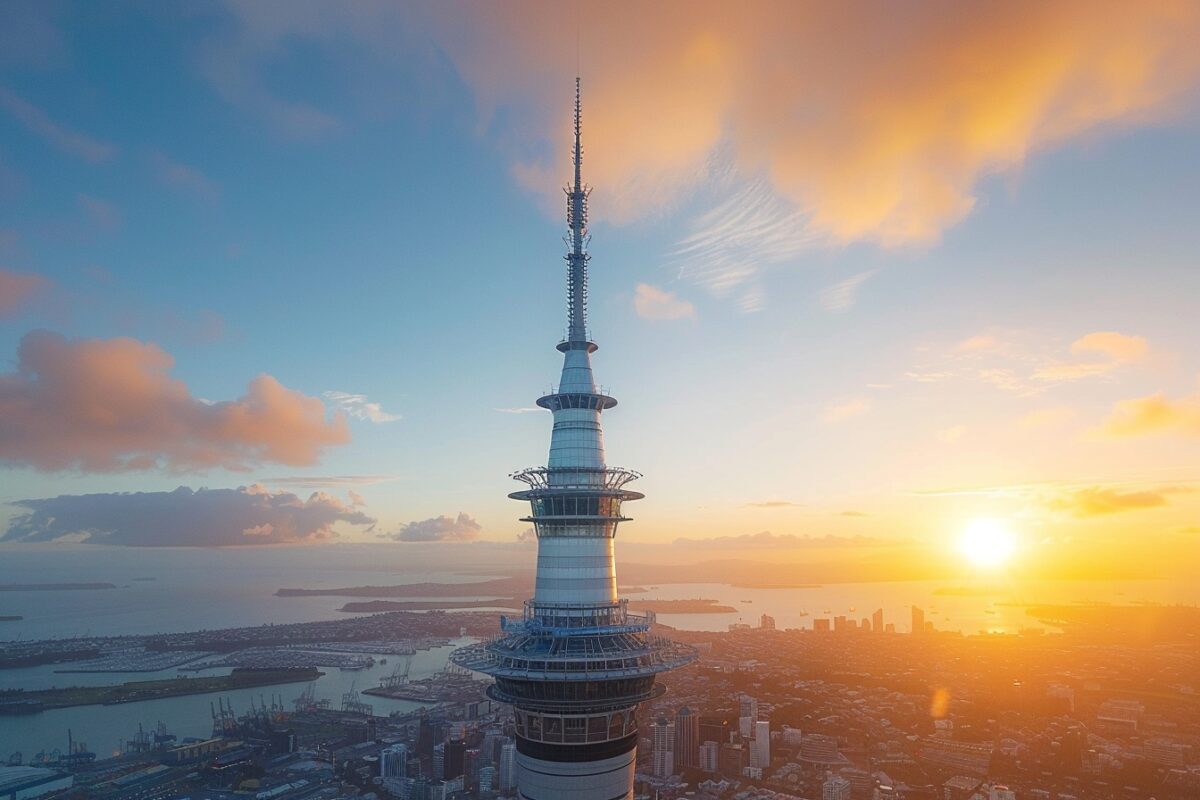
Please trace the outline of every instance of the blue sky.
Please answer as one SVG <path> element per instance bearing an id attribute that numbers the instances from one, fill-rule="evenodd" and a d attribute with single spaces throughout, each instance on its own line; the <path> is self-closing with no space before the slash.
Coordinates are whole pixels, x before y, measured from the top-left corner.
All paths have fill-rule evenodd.
<path id="1" fill-rule="evenodd" d="M 1129 88 L 1149 100 L 1101 107 L 1073 99 L 1070 79 L 1041 104 L 1021 142 L 943 164 L 925 154 L 898 169 L 906 182 L 945 168 L 973 203 L 966 212 L 923 216 L 934 234 L 895 240 L 889 217 L 860 229 L 829 185 L 791 177 L 791 164 L 851 159 L 806 129 L 803 158 L 786 151 L 787 130 L 735 104 L 720 105 L 720 132 L 695 143 L 707 101 L 725 91 L 711 76 L 660 100 L 662 118 L 618 108 L 626 75 L 613 61 L 623 23 L 620 18 L 583 30 L 586 173 L 595 186 L 591 307 L 598 377 L 622 403 L 605 421 L 610 461 L 646 472 L 629 537 L 647 541 L 752 533 L 937 538 L 973 514 L 1001 515 L 1032 531 L 1089 529 L 1099 536 L 1125 536 L 1134 520 L 1166 535 L 1196 519 L 1191 492 L 1160 492 L 1200 481 L 1198 439 L 1188 420 L 1200 388 L 1195 323 L 1199 295 L 1195 64 L 1164 59 L 1169 78 Z M 524 528 L 506 473 L 544 460 L 549 415 L 520 412 L 556 380 L 565 310 L 561 203 L 540 177 L 569 178 L 563 136 L 576 64 L 561 48 L 532 56 L 481 20 L 369 4 L 333 23 L 329 6 L 176 6 L 7 3 L 0 77 L 0 269 L 47 278 L 48 284 L 0 320 L 0 349 L 11 372 L 22 336 L 43 328 L 76 340 L 130 337 L 162 347 L 194 398 L 233 401 L 260 372 L 336 411 L 326 391 L 365 395 L 395 421 L 348 420 L 351 439 L 304 466 L 259 461 L 244 469 L 57 470 L 6 457 L 0 501 L 99 492 L 231 487 L 293 476 L 382 476 L 388 480 L 324 486 L 340 498 L 351 485 L 379 526 L 339 529 L 344 538 L 370 538 L 410 522 L 467 512 L 490 539 L 510 540 Z M 1135 436 L 1098 436 L 1121 404 L 1162 394 L 1183 421 Z M 1071 344 L 1100 331 L 1149 344 L 1134 357 L 1103 349 L 1096 370 L 1054 381 L 1030 375 L 1083 357 Z M 1054 499 L 1096 487 L 1122 495 L 1158 492 L 1164 503 L 1122 514 L 1064 514 Z M 635 126 L 629 138 L 666 143 L 624 163 L 611 132 Z M 777 97 L 807 114 L 849 112 L 805 105 L 818 90 L 790 87 Z M 707 235 L 721 262 L 680 251 L 697 232 Z M 750 121 L 772 135 L 773 149 L 743 150 Z M 969 485 L 1002 489 L 968 499 L 919 494 Z M 752 277 L 730 278 L 729 258 L 751 264 Z M 513 10 L 538 32 L 546 14 Z M 674 41 L 665 42 L 659 72 L 667 75 Z M 921 75 L 897 94 L 920 96 Z M 728 57 L 745 31 L 715 50 Z M 685 29 L 679 64 L 691 65 Z M 1042 413 L 1049 427 L 1021 422 Z M 710 42 L 701 18 L 695 41 Z"/>

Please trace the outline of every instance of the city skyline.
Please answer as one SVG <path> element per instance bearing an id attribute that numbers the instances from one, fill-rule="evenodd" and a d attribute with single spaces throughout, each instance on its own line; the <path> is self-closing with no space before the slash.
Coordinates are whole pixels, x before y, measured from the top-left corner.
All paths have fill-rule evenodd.
<path id="1" fill-rule="evenodd" d="M 1041 577 L 1181 576 L 1196 563 L 1200 353 L 1194 340 L 1197 234 L 1189 222 L 1200 172 L 1191 153 L 1196 121 L 1195 7 L 1162 3 L 1136 10 L 1103 4 L 1086 16 L 1039 8 L 1037 26 L 1019 24 L 1017 11 L 971 9 L 947 21 L 928 11 L 853 66 L 842 53 L 872 39 L 861 10 L 769 9 L 732 21 L 718 9 L 626 19 L 587 6 L 503 15 L 366 5 L 341 15 L 316 5 L 211 7 L 188 18 L 177 10 L 7 7 L 0 89 L 0 321 L 4 543 L 92 536 L 126 545 L 336 541 L 448 542 L 514 542 L 526 532 L 503 498 L 507 471 L 540 457 L 527 387 L 549 384 L 554 363 L 527 355 L 562 328 L 554 289 L 566 108 L 558 83 L 578 65 L 593 89 L 589 179 L 598 188 L 593 224 L 605 287 L 590 299 L 627 409 L 615 419 L 613 463 L 638 464 L 647 496 L 629 540 L 661 562 L 701 556 L 781 561 L 895 562 L 900 575 L 941 559 L 945 573 L 980 569 L 955 549 L 973 520 L 998 519 L 1018 540 L 1011 571 Z M 204 512 L 223 522 L 216 533 L 182 525 L 168 541 L 143 534 L 158 520 Z M 754 48 L 790 67 L 776 81 Z M 679 386 L 704 401 L 679 403 Z"/>

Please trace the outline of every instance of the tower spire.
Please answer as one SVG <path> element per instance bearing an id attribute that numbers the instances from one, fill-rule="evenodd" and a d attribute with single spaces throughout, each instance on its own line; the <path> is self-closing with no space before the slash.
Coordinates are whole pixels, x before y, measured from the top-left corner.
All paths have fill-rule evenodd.
<path id="1" fill-rule="evenodd" d="M 583 182 L 581 169 L 583 152 L 581 141 L 582 122 L 581 81 L 577 75 L 574 114 L 574 145 L 573 154 L 574 176 L 573 184 L 564 190 L 567 196 L 568 252 L 565 258 L 568 264 L 568 326 L 567 345 L 583 346 L 588 342 L 586 313 L 587 297 L 587 265 L 590 258 L 586 251 L 587 240 L 587 204 L 591 189 Z"/>

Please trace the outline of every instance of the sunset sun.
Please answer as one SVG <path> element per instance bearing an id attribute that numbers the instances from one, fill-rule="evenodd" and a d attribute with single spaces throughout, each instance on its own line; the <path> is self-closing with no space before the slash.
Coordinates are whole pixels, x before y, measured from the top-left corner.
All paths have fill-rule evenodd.
<path id="1" fill-rule="evenodd" d="M 958 549 L 965 559 L 975 566 L 986 568 L 994 568 L 1005 565 L 1012 557 L 1016 549 L 1016 536 L 1001 520 L 982 518 L 971 521 L 964 529 L 958 541 Z"/>

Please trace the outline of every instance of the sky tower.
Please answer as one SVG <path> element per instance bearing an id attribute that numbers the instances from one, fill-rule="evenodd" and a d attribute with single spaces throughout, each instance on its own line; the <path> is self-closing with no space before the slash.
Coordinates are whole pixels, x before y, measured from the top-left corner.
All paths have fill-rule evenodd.
<path id="1" fill-rule="evenodd" d="M 600 415 L 618 402 L 596 388 L 589 356 L 598 348 L 589 338 L 586 322 L 587 280 L 587 205 L 590 189 L 582 181 L 580 84 L 577 77 L 574 121 L 573 182 L 567 189 L 568 326 L 566 339 L 556 346 L 565 356 L 559 387 L 536 402 L 554 414 L 548 466 L 528 468 L 511 475 L 529 487 L 508 496 L 531 504 L 530 517 L 539 541 L 534 599 L 525 602 L 522 620 L 502 620 L 502 635 L 494 640 L 460 649 L 451 656 L 454 663 L 495 677 L 489 696 L 513 705 L 517 732 L 517 789 L 524 800 L 615 800 L 632 795 L 638 734 L 635 713 L 638 704 L 666 690 L 654 683 L 657 673 L 683 666 L 696 658 L 694 650 L 650 633 L 648 619 L 628 612 L 626 600 L 618 598 L 613 544 L 623 502 L 644 497 L 624 487 L 640 473 L 606 465 Z"/>

